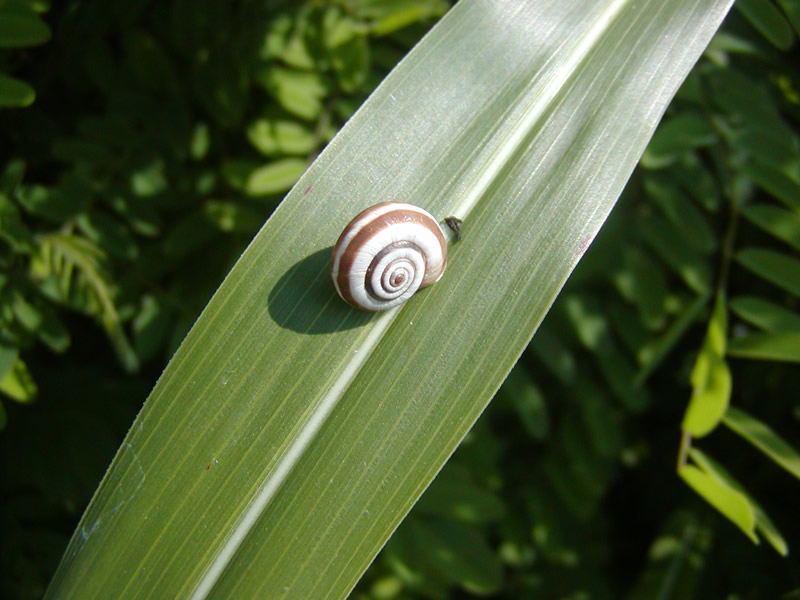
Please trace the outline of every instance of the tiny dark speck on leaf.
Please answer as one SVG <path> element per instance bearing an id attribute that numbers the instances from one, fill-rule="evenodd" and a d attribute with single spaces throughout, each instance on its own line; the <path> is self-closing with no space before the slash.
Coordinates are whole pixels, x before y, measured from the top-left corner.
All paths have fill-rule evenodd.
<path id="1" fill-rule="evenodd" d="M 313 186 L 314 185 L 309 185 L 305 190 L 303 195 L 305 196 L 306 195 L 312 190 Z"/>
<path id="2" fill-rule="evenodd" d="M 452 216 L 444 219 L 447 226 L 455 233 L 457 241 L 461 241 L 461 230 L 462 220 L 456 217 Z"/>

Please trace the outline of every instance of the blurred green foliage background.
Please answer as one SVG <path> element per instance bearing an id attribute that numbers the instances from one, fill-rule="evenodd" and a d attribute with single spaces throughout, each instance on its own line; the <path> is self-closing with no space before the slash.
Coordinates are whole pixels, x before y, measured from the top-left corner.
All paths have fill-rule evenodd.
<path id="1" fill-rule="evenodd" d="M 376 85 L 450 5 L 443 0 L 343 0 L 292 2 L 261 0 L 77 0 L 51 4 L 46 0 L 0 0 L 0 425 L 2 521 L 0 592 L 10 598 L 40 598 L 86 503 L 156 378 L 230 267 L 288 189 Z M 719 291 L 724 295 L 733 404 L 756 416 L 796 448 L 800 437 L 800 318 L 800 142 L 798 138 L 800 1 L 740 1 L 673 103 L 614 212 L 492 405 L 369 570 L 353 596 L 366 599 L 465 598 L 477 595 L 499 598 L 800 598 L 800 562 L 750 542 L 675 475 L 683 415 L 692 392 L 689 381 Z M 800 544 L 800 482 L 723 428 L 698 444 L 743 483 L 794 549 Z"/>

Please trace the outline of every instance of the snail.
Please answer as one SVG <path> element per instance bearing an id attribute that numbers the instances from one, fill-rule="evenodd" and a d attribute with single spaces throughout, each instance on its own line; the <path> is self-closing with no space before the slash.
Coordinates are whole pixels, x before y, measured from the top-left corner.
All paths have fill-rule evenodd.
<path id="1" fill-rule="evenodd" d="M 357 215 L 345 228 L 334 247 L 331 262 L 331 275 L 338 294 L 354 307 L 370 311 L 383 311 L 404 303 L 420 288 L 433 284 L 441 278 L 446 266 L 447 246 L 443 231 L 435 219 L 426 211 L 416 206 L 400 202 L 384 202 L 366 209 Z"/>

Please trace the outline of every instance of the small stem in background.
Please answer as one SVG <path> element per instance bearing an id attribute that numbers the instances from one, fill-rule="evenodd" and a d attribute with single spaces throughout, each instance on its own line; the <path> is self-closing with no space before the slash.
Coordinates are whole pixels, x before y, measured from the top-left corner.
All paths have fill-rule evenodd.
<path id="1" fill-rule="evenodd" d="M 721 121 L 710 117 L 710 122 L 720 139 L 723 150 L 722 155 L 718 152 L 714 153 L 715 162 L 720 180 L 720 187 L 724 201 L 729 209 L 728 220 L 722 239 L 720 254 L 721 261 L 717 286 L 717 293 L 723 292 L 726 288 L 731 264 L 733 259 L 734 245 L 738 223 L 739 207 L 734 196 L 730 165 L 728 164 L 732 151 L 727 142 L 726 133 L 727 126 Z"/>
<path id="2" fill-rule="evenodd" d="M 717 287 L 719 293 L 723 293 L 726 289 L 731 262 L 733 261 L 734 248 L 739 216 L 739 208 L 734 198 L 726 191 L 726 198 L 730 211 L 727 226 L 723 238 L 721 248 L 721 262 Z"/>
<path id="3" fill-rule="evenodd" d="M 690 433 L 684 430 L 683 429 L 681 440 L 677 464 L 677 469 L 679 470 L 687 464 L 688 458 L 688 454 L 691 447 L 691 443 L 692 437 Z"/>

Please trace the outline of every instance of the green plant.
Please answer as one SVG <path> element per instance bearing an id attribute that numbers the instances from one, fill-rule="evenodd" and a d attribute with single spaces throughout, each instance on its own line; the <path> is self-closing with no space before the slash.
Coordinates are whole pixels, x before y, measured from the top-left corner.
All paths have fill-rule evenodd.
<path id="1" fill-rule="evenodd" d="M 8 273 L 1 302 L 0 391 L 16 401 L 31 402 L 37 386 L 21 354 L 39 340 L 60 354 L 70 346 L 70 333 L 62 322 L 70 310 L 91 317 L 103 328 L 123 368 L 134 373 L 145 362 L 171 355 L 233 261 L 316 153 L 401 55 L 391 39 L 369 50 L 367 39 L 381 39 L 401 28 L 442 13 L 448 5 L 438 2 L 305 6 L 291 12 L 252 1 L 235 8 L 213 1 L 202 10 L 192 3 L 178 2 L 147 10 L 147 4 L 122 1 L 83 10 L 57 12 L 60 33 L 40 75 L 45 96 L 33 110 L 5 115 L 9 139 L 24 157 L 8 162 L 2 182 L 0 235 L 6 240 L 4 262 Z M 47 27 L 19 3 L 7 3 L 15 32 L 31 32 L 20 41 L 44 41 Z M 63 88 L 74 89 L 73 102 L 93 98 L 66 126 L 42 132 L 40 123 L 55 123 L 64 110 L 60 95 Z M 0 403 L 0 427 L 5 425 L 5 413 Z"/>
<path id="2" fill-rule="evenodd" d="M 770 597 L 787 591 L 789 583 L 770 582 L 773 591 L 756 591 L 757 572 L 771 567 L 761 555 L 750 555 L 751 567 L 741 565 L 743 551 L 734 538 L 730 554 L 725 549 L 729 532 L 677 491 L 674 479 L 656 484 L 670 469 L 660 457 L 677 436 L 670 423 L 678 423 L 699 323 L 710 317 L 716 289 L 752 292 L 753 282 L 735 264 L 737 246 L 753 243 L 754 230 L 740 220 L 740 214 L 770 231 L 775 239 L 793 244 L 793 212 L 762 206 L 764 189 L 795 210 L 799 179 L 796 130 L 789 121 L 796 116 L 796 70 L 789 56 L 776 55 L 734 12 L 728 28 L 718 35 L 670 107 L 621 203 L 556 302 L 525 355 L 505 383 L 473 439 L 468 439 L 453 459 L 507 508 L 485 511 L 492 522 L 477 523 L 485 548 L 500 537 L 494 561 L 484 558 L 469 566 L 488 575 L 501 562 L 507 566 L 506 589 L 513 598 L 534 592 L 545 597 L 582 593 L 619 598 L 622 587 L 607 562 L 610 555 L 642 556 L 627 548 L 629 527 L 640 526 L 653 536 L 650 553 L 628 598 L 709 597 L 737 591 Z M 781 263 L 780 275 L 762 275 L 789 290 L 774 297 L 784 304 L 744 296 L 716 308 L 715 326 L 729 309 L 742 319 L 732 333 L 723 326 L 714 333 L 730 339 L 726 361 L 736 361 L 732 392 L 740 405 L 759 412 L 790 435 L 799 408 L 783 395 L 797 387 L 791 369 L 775 362 L 768 368 L 735 357 L 797 362 L 796 315 L 786 310 L 797 303 L 790 290 L 799 280 L 790 268 L 794 258 L 782 242 L 784 258 L 765 256 Z M 455 583 L 472 590 L 474 585 L 458 566 L 433 568 L 440 546 L 408 545 L 399 541 L 415 536 L 402 527 L 384 551 L 382 566 L 391 573 L 365 583 L 366 597 L 381 597 L 381 590 L 407 586 L 433 598 Z M 728 472 L 696 449 L 690 450 L 698 466 L 680 472 L 697 484 L 696 467 L 707 471 L 697 490 L 756 541 L 754 527 L 784 556 L 787 545 L 761 507 L 732 484 Z M 796 476 L 798 455 L 767 427 L 721 400 L 708 402 L 711 390 L 699 384 L 692 402 L 693 409 L 712 414 L 705 433 L 722 421 Z M 709 441 L 724 461 L 770 498 L 768 508 L 782 512 L 782 527 L 794 527 L 792 503 L 798 488 L 772 484 L 778 477 L 718 434 Z M 442 507 L 439 514 L 463 523 L 463 511 L 481 514 L 481 502 L 466 494 L 460 508 Z M 722 564 L 735 564 L 742 574 L 723 583 L 710 574 Z M 776 12 L 773 4 L 752 2 L 742 10 L 752 21 L 752 11 Z M 451 534 L 441 542 L 453 556 L 464 543 Z M 528 447 L 530 461 L 514 460 L 515 450 Z M 691 445 L 681 446 L 681 465 L 686 465 Z M 797 14 L 790 3 L 781 3 L 790 19 Z M 421 504 L 408 521 L 429 513 Z M 788 47 L 773 35 L 766 38 L 778 48 Z M 775 295 L 772 285 L 759 285 L 762 293 Z M 723 509 L 733 496 L 738 512 Z M 781 571 L 788 575 L 795 567 L 790 563 Z M 788 29 L 781 16 L 776 28 Z M 620 507 L 609 509 L 609 497 Z"/>
<path id="3" fill-rule="evenodd" d="M 174 596 L 247 596 L 340 597 L 347 594 L 397 524 L 456 447 L 507 374 L 619 194 L 667 102 L 715 30 L 728 6 L 723 2 L 633 5 L 608 1 L 586 13 L 584 4 L 505 6 L 469 3 L 457 6 L 378 89 L 292 189 L 226 279 L 165 371 L 81 522 L 49 593 L 93 595 L 112 589 L 117 596 L 142 596 L 155 589 Z M 330 243 L 357 209 L 389 197 L 414 198 L 437 215 L 452 214 L 465 220 L 465 240 L 453 247 L 445 285 L 433 286 L 400 309 L 374 316 L 350 310 L 335 298 L 327 277 Z M 411 548 L 455 536 L 475 552 L 478 536 L 452 522 L 431 521 L 417 530 Z M 484 573 L 461 567 L 467 588 L 489 593 L 499 586 L 499 565 Z M 653 65 L 666 61 L 673 67 L 661 77 L 651 77 Z M 467 51 L 477 37 L 488 41 L 479 56 Z M 478 565 L 488 552 L 477 552 L 470 563 Z M 533 37 L 532 26 L 552 23 Z M 107 550 L 125 542 L 125 554 Z"/>
<path id="4" fill-rule="evenodd" d="M 693 394 L 682 425 L 683 435 L 677 471 L 683 479 L 757 543 L 757 530 L 784 556 L 788 546 L 764 510 L 723 467 L 692 445 L 693 438 L 705 437 L 722 423 L 796 477 L 800 479 L 800 455 L 766 425 L 730 403 L 734 381 L 728 360 L 743 359 L 800 362 L 800 316 L 791 310 L 800 292 L 800 261 L 796 255 L 800 245 L 800 222 L 797 217 L 800 170 L 800 139 L 781 115 L 783 103 L 797 103 L 797 99 L 777 86 L 766 88 L 721 63 L 704 74 L 705 83 L 695 101 L 706 110 L 705 131 L 722 142 L 717 145 L 721 188 L 719 210 L 725 212 L 728 224 L 717 255 L 720 275 L 708 331 L 691 375 Z M 738 6 L 748 20 L 776 47 L 786 51 L 795 40 L 788 17 L 800 26 L 797 10 L 783 14 L 774 4 L 743 2 Z M 755 281 L 728 302 L 728 288 L 736 289 L 731 273 L 734 266 L 743 267 L 763 281 Z M 739 318 L 738 331 L 729 336 L 728 313 L 732 312 Z M 768 235 L 762 242 L 747 229 L 753 224 Z M 774 199 L 784 204 L 789 210 L 776 205 Z M 755 48 L 745 52 L 759 55 Z M 760 247 L 752 247 L 755 238 Z"/>
<path id="5" fill-rule="evenodd" d="M 4 49 L 21 49 L 39 45 L 49 41 L 51 34 L 49 28 L 38 14 L 49 8 L 49 0 L 3 0 L 0 4 L 0 108 L 29 106 L 35 99 L 35 91 L 29 84 L 15 77 L 5 74 L 9 70 L 13 70 L 25 60 L 21 52 L 9 53 Z"/>
<path id="6" fill-rule="evenodd" d="M 740 2 L 674 101 L 623 196 L 596 240 L 574 239 L 579 252 L 587 251 L 525 353 L 492 402 L 352 593 L 356 599 L 461 597 L 465 596 L 630 598 L 778 597 L 796 588 L 797 561 L 754 548 L 671 473 L 693 365 L 722 352 L 703 340 L 703 331 L 728 319 L 725 360 L 732 372 L 731 404 L 756 416 L 796 447 L 798 406 L 791 396 L 797 377 L 783 360 L 795 356 L 793 294 L 748 271 L 758 253 L 736 263 L 739 249 L 764 246 L 789 258 L 796 186 L 796 70 L 786 25 L 796 18 L 795 2 Z M 9 405 L 9 425 L 1 438 L 3 515 L 0 584 L 9 597 L 41 597 L 81 511 L 156 377 L 222 278 L 286 189 L 445 6 L 428 2 L 245 3 L 122 1 L 81 3 L 81 10 L 50 9 L 54 40 L 35 53 L 16 55 L 13 74 L 33 82 L 39 97 L 28 109 L 0 112 L 5 167 L 3 216 L 3 357 L 24 361 L 29 400 L 38 386 L 39 404 Z M 794 514 L 797 484 L 720 427 L 681 451 L 708 473 L 728 472 L 742 482 L 776 524 L 765 531 L 778 550 L 800 538 Z M 325 284 L 322 250 L 288 269 L 280 283 L 305 282 L 265 298 L 266 322 L 281 321 L 286 333 L 340 343 L 340 332 L 287 310 L 294 293 L 337 301 Z M 486 306 L 476 291 L 457 284 L 478 240 L 494 242 L 500 234 L 486 228 L 495 207 L 515 196 L 492 186 L 481 217 L 471 212 L 442 287 L 413 300 L 402 312 L 419 332 L 422 306 L 437 305 L 454 289 L 474 306 Z M 89 545 L 110 532 L 118 511 L 133 510 L 126 500 L 172 479 L 158 477 L 138 444 L 122 446 L 116 467 L 134 474 L 111 493 L 110 512 L 89 514 L 82 530 Z M 216 402 L 223 415 L 201 410 L 182 441 L 209 430 L 241 449 L 257 452 L 265 442 L 226 420 L 253 408 L 261 393 L 254 387 L 246 402 Z M 179 443 L 164 443 L 168 458 L 197 462 L 177 497 L 230 471 L 231 455 L 208 443 L 198 454 Z M 500 329 L 476 338 L 469 333 L 470 307 L 441 329 L 432 348 L 473 361 Z M 463 173 L 451 180 L 441 162 L 429 165 L 407 195 L 423 202 L 422 190 L 437 190 L 443 214 L 450 213 L 449 197 L 469 188 L 452 184 L 470 173 L 466 156 Z M 388 173 L 412 168 L 426 147 L 422 142 L 381 169 L 373 165 L 379 150 L 348 166 L 354 174 L 373 166 L 369 189 L 382 189 Z M 338 231 L 321 210 L 357 193 L 320 201 L 316 181 L 303 220 L 323 223 L 301 243 L 333 242 Z M 437 394 L 467 394 L 472 373 L 443 369 L 417 409 L 432 405 Z M 531 232 L 518 218 L 501 221 L 510 244 L 528 251 L 529 236 L 548 235 L 549 220 L 540 216 Z M 333 446 L 332 462 L 348 448 L 364 449 L 368 473 L 393 454 L 368 450 L 369 427 Z M 402 410 L 379 401 L 359 404 L 348 395 L 336 417 L 355 419 Z M 414 453 L 423 455 L 440 422 L 419 433 L 402 418 L 391 427 L 380 418 L 385 439 L 422 434 Z M 731 411 L 724 420 L 775 452 L 762 427 Z M 452 147 L 455 154 L 482 146 L 478 119 Z M 218 378 L 220 394 L 252 380 L 235 368 Z M 281 497 L 305 511 L 314 501 L 284 490 Z M 550 284 L 538 275 L 532 292 L 513 292 L 522 303 Z M 265 272 L 287 258 L 279 251 L 263 255 Z M 257 359 L 246 366 L 272 378 L 280 373 Z M 603 106 L 601 102 L 560 122 L 570 126 Z M 283 344 L 284 370 L 302 369 Z M 516 331 L 494 344 L 508 356 Z M 341 482 L 338 477 L 318 480 L 311 494 Z M 726 311 L 712 309 L 719 290 L 727 291 Z M 391 122 L 416 123 L 429 107 Z M 357 337 L 365 328 L 356 318 L 344 334 Z M 131 594 L 155 590 L 142 580 L 128 589 Z M 215 530 L 207 513 L 197 513 L 199 527 Z M 388 477 L 380 490 L 396 490 L 398 480 Z M 158 510 L 145 510 L 145 523 L 161 518 Z M 464 55 L 473 55 L 480 37 L 473 36 Z M 791 208 L 781 213 L 767 193 Z M 331 515 L 328 504 L 316 507 L 323 519 Z M 238 491 L 227 479 L 220 493 Z M 463 84 L 462 101 L 476 91 Z M 698 398 L 714 395 L 698 384 Z"/>

